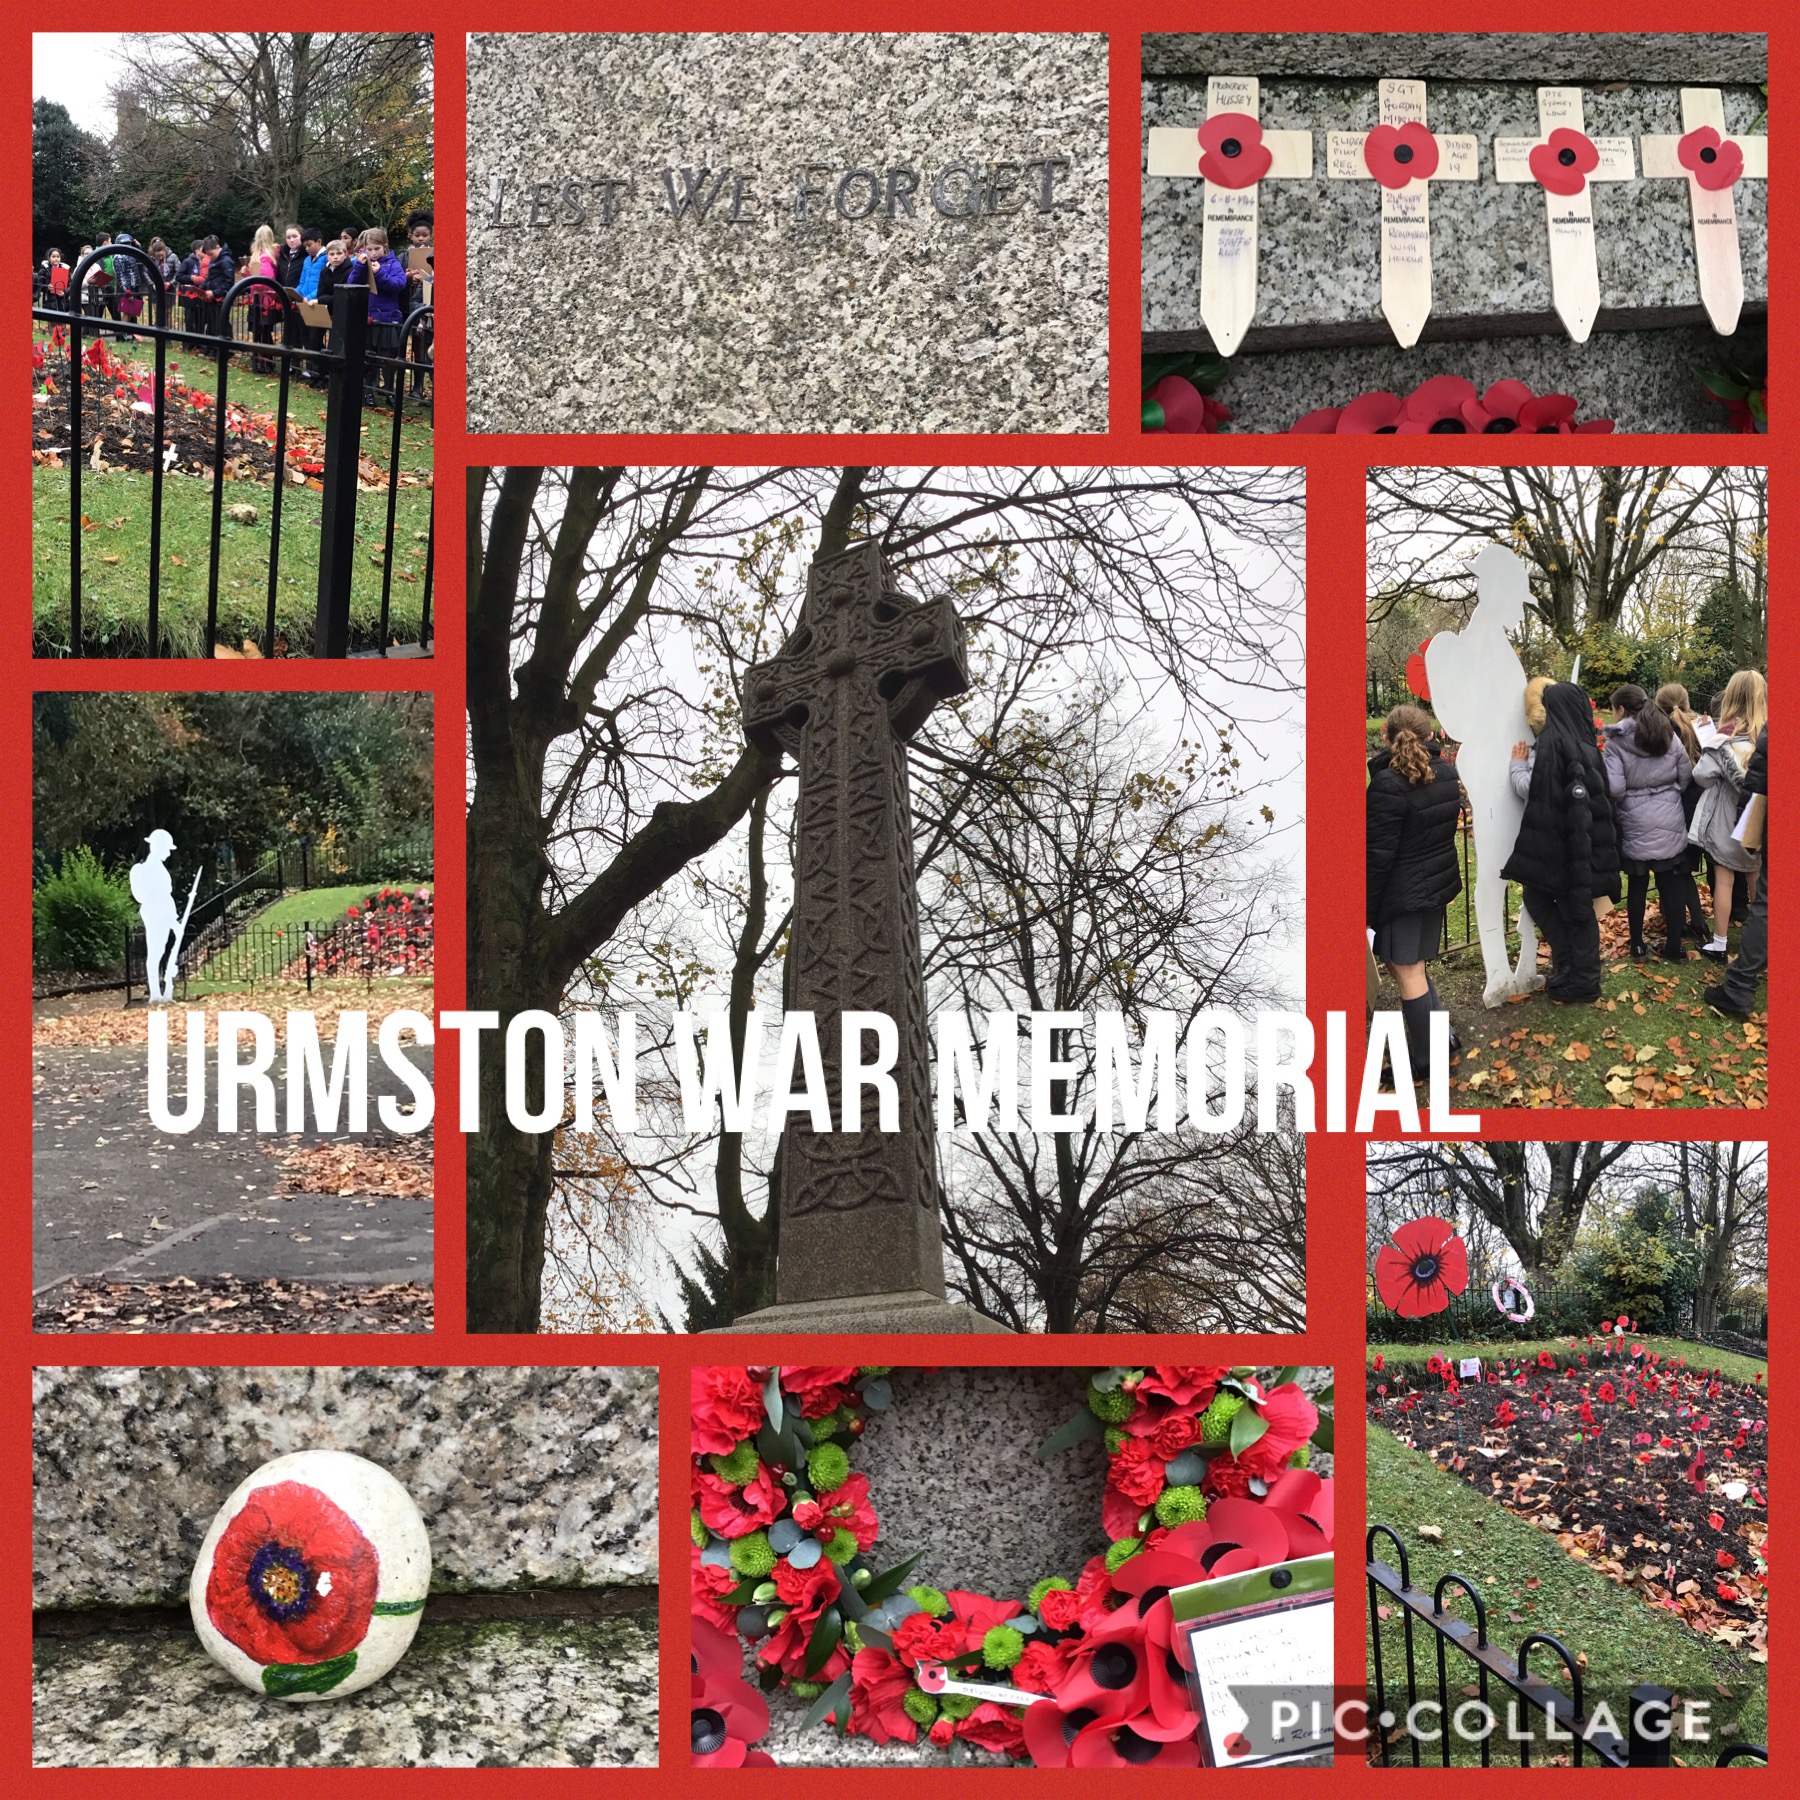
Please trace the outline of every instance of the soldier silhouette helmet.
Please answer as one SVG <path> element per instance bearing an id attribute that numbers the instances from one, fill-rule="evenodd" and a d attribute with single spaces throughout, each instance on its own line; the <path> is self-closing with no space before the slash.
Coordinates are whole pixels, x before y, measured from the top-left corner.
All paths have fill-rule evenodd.
<path id="1" fill-rule="evenodd" d="M 145 840 L 152 854 L 158 856 L 165 856 L 172 852 L 174 845 L 173 837 L 165 830 L 158 828 L 148 835 Z"/>

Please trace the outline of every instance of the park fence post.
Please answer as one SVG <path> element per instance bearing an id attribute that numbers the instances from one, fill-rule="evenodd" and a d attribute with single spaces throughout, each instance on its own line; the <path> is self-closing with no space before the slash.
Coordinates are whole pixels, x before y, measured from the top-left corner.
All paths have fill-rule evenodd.
<path id="1" fill-rule="evenodd" d="M 1629 1697 L 1628 1767 L 1670 1767 L 1672 1758 L 1672 1690 L 1653 1683 L 1643 1683 L 1633 1689 Z"/>
<path id="2" fill-rule="evenodd" d="M 351 583 L 354 564 L 361 425 L 367 342 L 369 288 L 339 286 L 333 296 L 331 336 L 334 351 L 327 398 L 314 656 L 342 658 L 348 654 Z"/>

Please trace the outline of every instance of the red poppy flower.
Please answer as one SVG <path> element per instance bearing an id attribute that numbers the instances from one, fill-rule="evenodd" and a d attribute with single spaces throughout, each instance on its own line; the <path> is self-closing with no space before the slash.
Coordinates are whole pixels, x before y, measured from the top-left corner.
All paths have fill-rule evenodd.
<path id="1" fill-rule="evenodd" d="M 1599 1387 L 1597 1396 L 1603 1403 L 1612 1404 L 1616 1398 L 1616 1392 L 1611 1382 L 1602 1382 Z"/>
<path id="2" fill-rule="evenodd" d="M 1683 135 L 1677 145 L 1678 160 L 1703 190 L 1714 191 L 1728 189 L 1742 176 L 1744 163 L 1741 147 L 1728 139 L 1723 139 L 1713 126 L 1702 126 Z"/>
<path id="3" fill-rule="evenodd" d="M 1498 1426 L 1509 1426 L 1517 1422 L 1517 1416 L 1508 1400 L 1503 1400 L 1494 1416 L 1493 1423 Z"/>
<path id="4" fill-rule="evenodd" d="M 1429 700 L 1429 686 L 1425 658 L 1425 650 L 1430 640 L 1428 639 L 1408 658 L 1405 674 L 1409 690 L 1422 700 Z M 1379 1370 L 1383 1365 L 1378 1357 L 1376 1365 Z"/>
<path id="5" fill-rule="evenodd" d="M 1216 434 L 1221 424 L 1230 422 L 1233 416 L 1229 409 L 1209 395 L 1203 394 L 1189 381 L 1178 375 L 1169 375 L 1156 382 L 1144 395 L 1145 410 L 1153 406 L 1160 411 L 1161 424 L 1153 423 L 1146 416 L 1145 431 L 1175 434 Z"/>
<path id="6" fill-rule="evenodd" d="M 1204 179 L 1224 188 L 1241 189 L 1256 184 L 1272 166 L 1272 154 L 1263 142 L 1261 126 L 1252 115 L 1230 112 L 1214 115 L 1199 130 L 1199 172 Z"/>
<path id="7" fill-rule="evenodd" d="M 760 1464 L 752 1480 L 741 1489 L 708 1470 L 697 1467 L 692 1472 L 692 1488 L 704 1525 L 722 1537 L 737 1538 L 773 1523 L 785 1505 L 785 1491 L 777 1485 L 766 1466 Z"/>
<path id="8" fill-rule="evenodd" d="M 1290 434 L 1336 434 L 1340 428 L 1340 423 L 1345 409 L 1340 406 L 1315 410 L 1304 415 L 1289 428 Z"/>
<path id="9" fill-rule="evenodd" d="M 1377 124 L 1364 141 L 1364 158 L 1369 171 L 1383 188 L 1397 190 L 1403 188 L 1413 179 L 1430 179 L 1438 167 L 1439 153 L 1435 138 L 1424 124 L 1414 121 L 1398 127 Z"/>
<path id="10" fill-rule="evenodd" d="M 1392 434 L 1397 432 L 1403 407 L 1400 397 L 1385 391 L 1373 391 L 1359 396 L 1343 408 L 1337 427 L 1338 434 L 1349 435 Z"/>
<path id="11" fill-rule="evenodd" d="M 1377 1254 L 1375 1274 L 1378 1292 L 1384 1304 L 1404 1318 L 1418 1318 L 1447 1309 L 1451 1295 L 1462 1294 L 1468 1283 L 1467 1249 L 1450 1221 L 1431 1216 L 1403 1223 L 1393 1234 L 1393 1243 L 1382 1247 Z"/>
<path id="12" fill-rule="evenodd" d="M 875 1647 L 865 1647 L 852 1658 L 851 1717 L 850 1731 L 879 1745 L 895 1741 L 917 1742 L 918 1726 L 903 1710 L 904 1698 L 913 1684 L 911 1670 L 894 1657 Z"/>
<path id="13" fill-rule="evenodd" d="M 255 1489 L 227 1527 L 216 1548 L 206 1587 L 207 1614 L 220 1633 L 258 1664 L 317 1664 L 356 1650 L 368 1631 L 379 1583 L 379 1554 L 354 1520 L 321 1491 L 303 1483 L 286 1481 Z"/>
<path id="14" fill-rule="evenodd" d="M 769 1732 L 769 1709 L 759 1693 L 741 1678 L 741 1651 L 736 1635 L 697 1617 L 692 1622 L 692 1681 L 691 1720 L 693 1765 L 700 1767 L 775 1767 L 772 1756 L 750 1748 Z"/>
<path id="15" fill-rule="evenodd" d="M 1579 131 L 1564 126 L 1552 132 L 1547 142 L 1534 146 L 1529 155 L 1530 172 L 1548 192 L 1565 197 L 1579 194 L 1586 184 L 1586 177 L 1599 167 L 1599 153 L 1592 140 Z"/>

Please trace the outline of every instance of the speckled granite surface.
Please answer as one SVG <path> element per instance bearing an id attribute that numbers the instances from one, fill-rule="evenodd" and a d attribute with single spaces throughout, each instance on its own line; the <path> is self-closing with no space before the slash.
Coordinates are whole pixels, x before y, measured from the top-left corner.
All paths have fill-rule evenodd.
<path id="1" fill-rule="evenodd" d="M 421 1508 L 432 1543 L 434 1591 L 649 1583 L 656 1579 L 656 1372 L 642 1369 L 463 1368 L 47 1368 L 34 1371 L 34 1606 L 181 1602 L 200 1542 L 217 1508 L 242 1478 L 273 1456 L 310 1447 L 354 1451 L 384 1465 L 407 1487 Z"/>
<path id="2" fill-rule="evenodd" d="M 1766 331 L 1756 324 L 1725 340 L 1704 328 L 1597 334 L 1582 347 L 1557 334 L 1421 344 L 1412 349 L 1353 347 L 1238 355 L 1216 395 L 1234 414 L 1232 432 L 1283 432 L 1308 410 L 1343 404 L 1365 391 L 1382 390 L 1404 395 L 1434 374 L 1458 374 L 1483 387 L 1503 377 L 1523 380 L 1539 393 L 1568 393 L 1579 399 L 1582 418 L 1614 418 L 1618 432 L 1723 432 L 1727 415 L 1704 391 L 1693 370 L 1753 362 L 1765 355 Z"/>
<path id="3" fill-rule="evenodd" d="M 1432 129 L 1479 138 L 1482 179 L 1434 185 L 1430 201 L 1433 253 L 1433 321 L 1552 312 L 1544 194 L 1535 184 L 1502 185 L 1492 180 L 1494 136 L 1536 136 L 1536 79 L 1527 84 L 1432 83 L 1427 114 Z M 1259 189 L 1259 299 L 1254 327 L 1380 323 L 1379 186 L 1373 182 L 1324 179 L 1324 138 L 1315 135 L 1315 180 L 1265 182 Z M 1691 308 L 1700 304 L 1686 183 L 1640 178 L 1595 188 L 1596 250 L 1602 308 Z M 1143 325 L 1146 332 L 1199 330 L 1202 182 L 1145 176 L 1143 187 Z M 1330 81 L 1282 77 L 1261 84 L 1261 122 L 1267 128 L 1365 131 L 1377 121 L 1375 80 Z M 1586 94 L 1585 125 L 1593 137 L 1680 131 L 1678 83 L 1621 82 Z M 1767 182 L 1744 180 L 1734 190 L 1747 302 L 1767 299 Z M 1205 117 L 1205 76 L 1152 78 L 1143 84 L 1143 126 L 1198 126 Z M 1755 121 L 1766 103 L 1754 86 L 1725 87 L 1727 125 L 1741 132 Z"/>
<path id="4" fill-rule="evenodd" d="M 1019 1595 L 1046 1573 L 1075 1574 L 1106 1543 L 1099 1523 L 1106 1464 L 1100 1443 L 1090 1439 L 1040 1464 L 1034 1451 L 1082 1403 L 1083 1381 L 1070 1369 L 895 1370 L 892 1382 L 896 1402 L 888 1414 L 872 1421 L 853 1455 L 852 1466 L 867 1473 L 882 1532 L 873 1558 L 879 1567 L 926 1547 L 916 1579 L 994 1595 Z M 1012 1767 L 1011 1759 L 959 1742 L 950 1749 L 901 1742 L 883 1746 L 825 1728 L 801 1729 L 808 1703 L 782 1690 L 769 1695 L 772 1729 L 762 1744 L 783 1766 Z M 1308 1368 L 1296 1377 L 1309 1392 L 1321 1391 L 1332 1379 L 1330 1370 Z M 1318 1452 L 1313 1467 L 1330 1475 L 1332 1458 Z M 747 1652 L 746 1671 L 754 1680 L 755 1662 Z M 1257 1371 L 1272 1380 L 1276 1369 Z"/>
<path id="5" fill-rule="evenodd" d="M 469 44 L 468 420 L 473 431 L 1098 431 L 1107 425 L 1107 45 L 1100 34 L 645 34 L 474 35 Z M 946 217 L 932 201 L 933 180 L 959 163 L 1004 176 L 995 213 Z M 663 171 L 683 193 L 682 171 L 730 171 L 747 179 L 734 222 L 735 184 L 703 219 L 669 217 Z M 631 181 L 613 192 L 615 223 L 602 225 L 605 190 L 576 191 L 585 226 L 561 200 L 564 181 Z M 824 189 L 805 220 L 795 219 L 796 169 L 813 164 Z M 883 197 L 866 219 L 870 182 L 837 183 L 857 169 L 875 171 Z M 495 178 L 507 180 L 498 229 L 489 223 Z M 1023 169 L 1040 158 L 1068 158 L 1060 175 Z M 908 172 L 919 177 L 909 220 L 900 195 Z M 534 229 L 528 184 L 548 181 Z M 967 177 L 953 175 L 944 191 L 954 209 Z M 1037 204 L 1048 178 L 1052 210 Z"/>
<path id="6" fill-rule="evenodd" d="M 1142 65 L 1145 73 L 1306 74 L 1317 76 L 1514 80 L 1526 66 L 1545 84 L 1603 80 L 1643 80 L 1682 83 L 1759 83 L 1767 80 L 1767 39 L 1761 33 L 1393 33 L 1147 33 L 1142 42 Z"/>
<path id="7" fill-rule="evenodd" d="M 424 1625 L 404 1660 L 382 1682 L 340 1701 L 298 1705 L 260 1698 L 240 1686 L 206 1657 L 191 1632 L 167 1628 L 34 1643 L 33 1761 L 37 1766 L 652 1766 L 657 1760 L 657 1631 L 653 1612 L 591 1622 L 524 1622 Z"/>

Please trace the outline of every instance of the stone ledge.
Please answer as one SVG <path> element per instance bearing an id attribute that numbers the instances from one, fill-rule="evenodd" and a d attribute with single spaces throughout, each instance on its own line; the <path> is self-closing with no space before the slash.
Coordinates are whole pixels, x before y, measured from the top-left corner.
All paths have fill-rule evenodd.
<path id="1" fill-rule="evenodd" d="M 920 1290 L 902 1293 L 848 1297 L 772 1306 L 756 1311 L 725 1326 L 713 1328 L 709 1334 L 919 1334 L 1008 1333 L 1011 1329 L 962 1303 L 951 1303 Z"/>
<path id="2" fill-rule="evenodd" d="M 381 1682 L 343 1700 L 296 1704 L 265 1700 L 238 1685 L 204 1654 L 190 1630 L 169 1628 L 34 1643 L 33 1762 L 38 1767 L 477 1766 L 649 1767 L 657 1762 L 657 1632 L 654 1614 L 599 1621 L 423 1625 L 402 1663 Z"/>
<path id="3" fill-rule="evenodd" d="M 34 1370 L 33 1467 L 33 1601 L 37 1607 L 181 1602 L 201 1539 L 219 1505 L 243 1477 L 274 1456 L 306 1448 L 340 1449 L 368 1456 L 390 1470 L 416 1498 L 433 1543 L 433 1591 L 646 1584 L 656 1578 L 657 1430 L 655 1370 L 635 1368 L 52 1368 Z"/>
<path id="4" fill-rule="evenodd" d="M 1767 82 L 1767 37 L 1759 33 L 1395 33 L 1147 33 L 1141 42 L 1144 74 L 1312 75 L 1321 77 L 1515 81 L 1528 69 L 1534 86 L 1591 81 L 1650 80 L 1688 85 Z"/>

